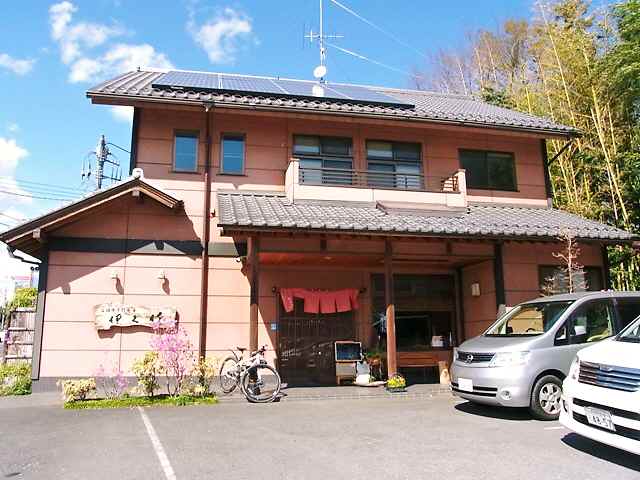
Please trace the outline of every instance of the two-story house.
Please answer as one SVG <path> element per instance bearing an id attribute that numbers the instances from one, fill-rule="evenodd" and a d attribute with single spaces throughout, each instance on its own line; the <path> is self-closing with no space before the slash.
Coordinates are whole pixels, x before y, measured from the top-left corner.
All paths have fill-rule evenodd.
<path id="1" fill-rule="evenodd" d="M 357 340 L 367 347 L 387 349 L 389 373 L 408 367 L 433 366 L 440 360 L 449 361 L 454 345 L 480 333 L 495 319 L 499 308 L 539 296 L 543 282 L 558 271 L 559 233 L 568 228 L 579 241 L 589 289 L 609 288 L 608 266 L 603 247 L 637 240 L 630 233 L 552 208 L 546 139 L 568 142 L 580 132 L 547 120 L 495 106 L 468 97 L 407 90 L 198 72 L 133 71 L 88 90 L 87 95 L 94 104 L 132 106 L 131 178 L 0 234 L 9 247 L 42 259 L 33 368 L 33 378 L 91 375 L 99 364 L 112 362 L 127 372 L 133 360 L 149 348 L 150 328 L 137 322 L 155 310 L 167 309 L 187 331 L 200 354 L 222 357 L 230 347 L 268 345 L 270 357 L 287 382 L 326 383 L 334 380 L 333 344 L 339 340 Z"/>

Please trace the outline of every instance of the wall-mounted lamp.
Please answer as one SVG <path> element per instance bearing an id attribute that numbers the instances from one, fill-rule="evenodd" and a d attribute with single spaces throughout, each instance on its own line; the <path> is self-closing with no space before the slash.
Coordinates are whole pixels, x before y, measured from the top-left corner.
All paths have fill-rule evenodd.
<path id="1" fill-rule="evenodd" d="M 471 295 L 474 297 L 479 297 L 481 294 L 480 288 L 480 284 L 476 282 L 471 284 Z"/>
<path id="2" fill-rule="evenodd" d="M 164 270 L 160 270 L 158 273 L 157 278 L 162 281 L 163 281 L 167 278 L 166 277 Z"/>
<path id="3" fill-rule="evenodd" d="M 118 278 L 119 280 L 118 271 L 116 270 L 111 270 L 110 276 L 110 280 L 111 279 L 117 282 Z"/>

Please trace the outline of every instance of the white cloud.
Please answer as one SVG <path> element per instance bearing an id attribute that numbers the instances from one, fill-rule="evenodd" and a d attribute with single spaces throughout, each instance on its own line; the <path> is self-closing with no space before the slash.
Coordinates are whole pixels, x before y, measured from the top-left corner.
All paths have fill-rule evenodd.
<path id="1" fill-rule="evenodd" d="M 97 23 L 83 22 L 79 22 L 72 24 L 73 15 L 78 9 L 70 1 L 65 1 L 52 5 L 49 10 L 51 30 L 51 37 L 59 43 L 62 60 L 66 65 L 81 57 L 85 49 L 91 49 L 103 44 L 112 37 L 118 36 L 123 34 L 124 30 L 117 26 L 110 26 Z"/>
<path id="2" fill-rule="evenodd" d="M 7 125 L 7 131 L 14 134 L 19 132 L 20 131 L 20 127 L 17 123 L 13 122 L 12 122 Z"/>
<path id="3" fill-rule="evenodd" d="M 73 83 L 96 81 L 141 67 L 148 67 L 165 69 L 174 67 L 164 53 L 156 51 L 153 46 L 145 43 L 141 44 L 111 43 L 113 39 L 127 32 L 120 26 L 89 22 L 75 22 L 73 17 L 78 10 L 74 4 L 68 1 L 64 1 L 51 6 L 49 10 L 50 17 L 51 37 L 59 44 L 61 60 L 70 67 L 69 81 Z M 95 50 L 102 46 L 101 51 Z"/>
<path id="4" fill-rule="evenodd" d="M 117 120 L 122 121 L 128 123 L 133 123 L 133 107 L 123 106 L 112 106 L 111 109 L 111 113 L 113 117 Z"/>
<path id="5" fill-rule="evenodd" d="M 20 204 L 31 203 L 32 200 L 27 192 L 19 186 L 14 177 L 15 171 L 20 161 L 28 156 L 29 152 L 24 148 L 18 145 L 14 139 L 0 137 L 0 204 L 5 210 L 10 208 L 14 204 Z"/>
<path id="6" fill-rule="evenodd" d="M 4 176 L 11 175 L 15 170 L 19 161 L 28 155 L 28 151 L 18 145 L 14 139 L 0 137 L 0 176 Z"/>
<path id="7" fill-rule="evenodd" d="M 28 59 L 16 59 L 5 53 L 0 53 L 0 67 L 6 68 L 10 70 L 14 73 L 18 75 L 24 75 L 28 73 L 32 70 L 36 60 Z"/>
<path id="8" fill-rule="evenodd" d="M 99 79 L 117 75 L 124 72 L 134 70 L 139 67 L 147 67 L 163 69 L 170 69 L 174 67 L 165 54 L 156 51 L 151 45 L 145 44 L 117 44 L 112 47 L 102 55 L 96 58 L 81 58 L 72 64 L 69 76 L 69 81 L 73 83 L 90 81 L 94 81 Z"/>
<path id="9" fill-rule="evenodd" d="M 187 28 L 195 42 L 207 53 L 209 60 L 213 63 L 229 63 L 235 61 L 235 55 L 239 47 L 240 42 L 250 39 L 252 34 L 252 21 L 247 15 L 228 7 L 224 9 L 223 13 L 203 24 L 198 26 L 192 17 L 187 25 Z"/>

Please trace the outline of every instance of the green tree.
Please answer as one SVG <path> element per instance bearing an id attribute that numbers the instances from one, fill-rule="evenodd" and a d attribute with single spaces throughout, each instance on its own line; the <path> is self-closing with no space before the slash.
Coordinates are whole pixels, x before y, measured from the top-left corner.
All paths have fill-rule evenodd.
<path id="1" fill-rule="evenodd" d="M 448 92 L 472 94 L 494 104 L 548 117 L 557 122 L 575 127 L 582 132 L 550 167 L 555 206 L 586 217 L 609 223 L 633 232 L 640 232 L 640 68 L 640 0 L 628 0 L 611 7 L 594 9 L 587 0 L 554 0 L 537 2 L 533 17 L 527 21 L 508 19 L 495 31 L 481 30 L 468 37 L 468 44 L 455 50 L 440 52 L 424 76 L 429 81 L 421 87 L 437 89 L 444 84 Z M 640 289 L 640 260 L 629 247 L 611 247 L 609 252 L 614 287 L 624 289 Z M 547 143 L 551 158 L 565 146 L 565 140 L 552 140 Z M 456 71 L 454 65 L 465 66 Z"/>
<path id="2" fill-rule="evenodd" d="M 8 303 L 6 307 L 6 311 L 9 312 L 19 308 L 35 307 L 36 300 L 37 296 L 37 288 L 25 287 L 23 288 L 17 288 L 14 295 L 12 301 Z"/>

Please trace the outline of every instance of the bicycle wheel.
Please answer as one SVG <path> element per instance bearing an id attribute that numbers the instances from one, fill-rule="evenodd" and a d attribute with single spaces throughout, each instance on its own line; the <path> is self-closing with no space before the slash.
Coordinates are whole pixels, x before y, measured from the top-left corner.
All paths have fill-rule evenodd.
<path id="1" fill-rule="evenodd" d="M 226 395 L 234 391 L 238 384 L 237 371 L 237 358 L 230 356 L 225 358 L 221 364 L 219 372 L 219 382 L 222 390 Z"/>
<path id="2" fill-rule="evenodd" d="M 271 402 L 277 397 L 280 392 L 281 386 L 281 380 L 279 374 L 272 366 L 264 364 L 250 369 L 243 375 L 240 382 L 241 388 L 247 399 L 253 403 L 266 403 Z"/>

